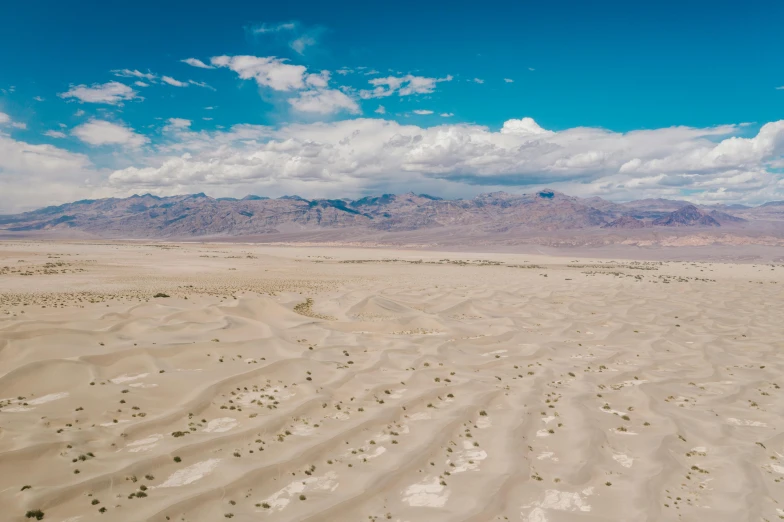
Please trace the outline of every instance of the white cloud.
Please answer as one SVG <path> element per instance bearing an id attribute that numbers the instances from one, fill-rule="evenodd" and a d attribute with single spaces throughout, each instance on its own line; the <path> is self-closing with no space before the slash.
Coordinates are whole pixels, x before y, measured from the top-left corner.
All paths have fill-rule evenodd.
<path id="1" fill-rule="evenodd" d="M 123 69 L 118 70 L 114 70 L 110 71 L 116 76 L 121 77 L 134 77 L 148 80 L 149 81 L 154 81 L 158 76 L 150 72 L 144 73 L 137 70 Z"/>
<path id="2" fill-rule="evenodd" d="M 482 79 L 478 78 L 474 78 L 472 81 L 475 83 L 479 84 L 483 84 L 486 82 Z"/>
<path id="3" fill-rule="evenodd" d="M 5 113 L 1 112 L 0 113 L 0 125 L 3 124 L 9 123 L 12 121 L 9 115 Z"/>
<path id="4" fill-rule="evenodd" d="M 323 114 L 330 114 L 342 111 L 344 110 L 351 113 L 356 114 L 360 112 L 360 108 L 354 100 L 344 93 L 338 90 L 332 89 L 315 89 L 313 90 L 303 91 L 298 97 L 289 99 L 289 102 L 296 111 Z"/>
<path id="5" fill-rule="evenodd" d="M 22 122 L 17 122 L 13 121 L 11 117 L 7 113 L 0 112 L 0 125 L 9 125 L 14 128 L 23 130 L 27 128 L 26 124 Z"/>
<path id="6" fill-rule="evenodd" d="M 103 120 L 97 120 L 93 119 L 73 129 L 72 134 L 82 141 L 91 145 L 99 146 L 104 145 L 118 145 L 131 148 L 136 148 L 142 146 L 150 140 L 146 137 L 136 133 L 127 126 Z"/>
<path id="7" fill-rule="evenodd" d="M 186 132 L 156 155 L 139 160 L 140 166 L 116 170 L 109 179 L 117 190 L 153 189 L 174 192 L 215 187 L 220 189 L 251 184 L 268 190 L 294 191 L 313 196 L 346 196 L 356 192 L 433 189 L 442 194 L 464 195 L 500 187 L 531 187 L 552 186 L 574 195 L 600 195 L 621 199 L 640 197 L 678 197 L 682 189 L 700 190 L 702 199 L 766 200 L 784 197 L 784 187 L 765 165 L 784 155 L 784 120 L 764 125 L 756 136 L 749 138 L 734 137 L 740 127 L 732 125 L 710 128 L 679 127 L 618 133 L 598 128 L 576 128 L 555 132 L 542 128 L 533 119 L 508 120 L 499 131 L 471 124 L 444 125 L 426 128 L 380 119 L 359 119 L 329 123 L 297 124 L 276 129 L 250 126 L 236 127 L 229 132 Z"/>
<path id="8" fill-rule="evenodd" d="M 504 78 L 504 82 L 507 83 L 514 83 L 514 79 Z"/>
<path id="9" fill-rule="evenodd" d="M 183 129 L 190 127 L 193 121 L 187 119 L 177 118 L 170 118 L 167 120 L 167 124 L 164 128 L 164 130 L 168 130 Z"/>
<path id="10" fill-rule="evenodd" d="M 535 71 L 535 69 L 530 67 L 527 69 L 530 71 Z"/>
<path id="11" fill-rule="evenodd" d="M 46 100 L 42 97 L 40 96 L 36 96 L 32 99 L 39 102 L 42 102 Z"/>
<path id="12" fill-rule="evenodd" d="M 254 79 L 259 86 L 268 87 L 278 91 L 285 91 L 298 90 L 305 87 L 305 80 L 306 66 L 287 64 L 285 60 L 273 57 L 239 56 L 216 56 L 211 59 L 212 64 L 217 67 L 226 67 L 235 72 L 243 79 Z"/>
<path id="13" fill-rule="evenodd" d="M 49 137 L 61 139 L 62 138 L 66 138 L 67 136 L 66 134 L 60 131 L 53 130 L 49 130 L 44 133 L 44 135 Z"/>
<path id="14" fill-rule="evenodd" d="M 429 115 L 433 114 L 433 111 L 431 110 L 423 110 L 419 109 L 421 110 L 413 110 L 413 114 L 414 113 L 418 115 Z"/>
<path id="15" fill-rule="evenodd" d="M 378 114 L 385 114 L 386 112 L 386 110 L 384 106 L 383 105 L 379 105 L 377 109 L 374 112 Z"/>
<path id="16" fill-rule="evenodd" d="M 353 72 L 351 69 L 343 67 L 343 68 L 337 70 L 336 72 L 339 74 L 344 76 L 349 74 Z"/>
<path id="17" fill-rule="evenodd" d="M 290 47 L 296 52 L 300 54 L 304 54 L 305 48 L 316 45 L 317 41 L 313 36 L 308 35 L 304 35 L 296 39 L 291 42 Z"/>
<path id="18" fill-rule="evenodd" d="M 187 87 L 189 83 L 179 81 L 169 76 L 162 76 L 161 80 L 166 83 L 173 86 L 178 87 Z"/>
<path id="19" fill-rule="evenodd" d="M 784 90 L 784 85 L 782 86 L 776 87 L 776 90 Z"/>
<path id="20" fill-rule="evenodd" d="M 74 114 L 75 117 L 80 117 L 84 115 L 85 113 L 85 111 L 81 109 L 78 109 Z"/>
<path id="21" fill-rule="evenodd" d="M 28 128 L 27 127 L 26 123 L 20 122 L 12 122 L 11 125 L 13 127 L 21 130 L 25 130 Z"/>
<path id="22" fill-rule="evenodd" d="M 262 24 L 259 26 L 253 28 L 253 32 L 259 34 L 272 33 L 289 30 L 293 30 L 297 27 L 295 22 L 284 22 L 286 23 L 270 24 Z"/>
<path id="23" fill-rule="evenodd" d="M 443 117 L 448 118 L 454 116 L 454 113 L 449 112 L 447 113 L 441 113 L 440 116 Z"/>
<path id="24" fill-rule="evenodd" d="M 443 78 L 432 78 L 413 75 L 409 74 L 401 77 L 390 76 L 385 78 L 375 78 L 368 81 L 375 88 L 371 90 L 364 90 L 360 91 L 360 97 L 364 99 L 388 97 L 396 93 L 400 96 L 406 96 L 416 94 L 428 94 L 434 92 L 437 83 L 450 81 L 454 78 L 450 75 Z"/>
<path id="25" fill-rule="evenodd" d="M 216 89 L 213 87 L 209 85 L 204 82 L 200 82 L 192 80 L 188 80 L 188 83 L 194 85 L 205 88 L 215 91 Z"/>
<path id="26" fill-rule="evenodd" d="M 147 87 L 150 85 L 146 83 L 141 81 L 135 81 L 134 84 L 135 85 L 139 87 Z"/>
<path id="27" fill-rule="evenodd" d="M 137 92 L 127 85 L 114 81 L 103 84 L 94 84 L 90 87 L 83 85 L 74 86 L 68 91 L 57 95 L 62 98 L 73 98 L 85 103 L 97 103 L 113 105 L 120 105 L 124 101 L 133 99 L 137 97 Z"/>
<path id="28" fill-rule="evenodd" d="M 180 61 L 194 67 L 208 69 L 212 69 L 213 67 L 196 58 L 188 58 Z"/>

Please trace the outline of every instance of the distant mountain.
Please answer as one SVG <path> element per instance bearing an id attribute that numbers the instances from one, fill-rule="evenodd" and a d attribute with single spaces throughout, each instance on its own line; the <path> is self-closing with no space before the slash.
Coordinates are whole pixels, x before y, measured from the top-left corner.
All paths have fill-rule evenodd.
<path id="1" fill-rule="evenodd" d="M 75 232 L 108 238 L 176 238 L 249 236 L 306 232 L 357 230 L 372 236 L 373 232 L 396 233 L 440 230 L 452 235 L 479 237 L 490 234 L 499 234 L 508 237 L 525 233 L 552 233 L 565 230 L 612 229 L 616 231 L 657 228 L 691 228 L 698 229 L 724 227 L 743 229 L 765 222 L 769 228 L 784 225 L 784 206 L 767 204 L 759 207 L 700 207 L 684 201 L 653 199 L 617 204 L 597 197 L 579 198 L 548 189 L 531 194 L 489 193 L 470 199 L 447 200 L 424 194 L 386 194 L 358 199 L 307 199 L 294 195 L 274 199 L 252 195 L 241 198 L 212 198 L 202 193 L 189 195 L 162 197 L 147 194 L 128 197 L 79 201 L 14 215 L 0 216 L 0 231 L 8 233 Z"/>

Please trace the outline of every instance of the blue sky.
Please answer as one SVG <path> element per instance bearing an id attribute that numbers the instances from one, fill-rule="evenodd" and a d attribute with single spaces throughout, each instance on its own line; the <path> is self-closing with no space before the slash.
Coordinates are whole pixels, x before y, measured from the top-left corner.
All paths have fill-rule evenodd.
<path id="1" fill-rule="evenodd" d="M 548 185 L 576 195 L 598 195 L 614 199 L 685 196 L 706 202 L 761 201 L 783 194 L 784 76 L 780 24 L 784 10 L 782 2 L 528 2 L 402 2 L 392 5 L 374 2 L 135 2 L 132 7 L 82 0 L 76 7 L 60 2 L 19 2 L 5 6 L 0 22 L 0 150 L 0 213 L 83 197 L 120 196 L 136 192 L 175 193 L 198 191 L 221 195 L 301 193 L 310 197 L 356 196 L 381 191 L 423 190 L 454 198 L 497 189 L 521 192 Z"/>

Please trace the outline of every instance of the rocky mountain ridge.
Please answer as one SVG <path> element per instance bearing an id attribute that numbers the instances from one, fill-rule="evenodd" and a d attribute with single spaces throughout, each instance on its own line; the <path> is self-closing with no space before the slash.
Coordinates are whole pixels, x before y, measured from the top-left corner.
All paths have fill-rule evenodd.
<path id="1" fill-rule="evenodd" d="M 489 193 L 470 199 L 450 200 L 424 194 L 386 194 L 355 199 L 307 199 L 297 196 L 286 196 L 274 199 L 250 195 L 243 198 L 212 198 L 202 193 L 187 195 L 163 197 L 147 194 L 128 197 L 78 201 L 15 215 L 0 216 L 0 231 L 15 233 L 80 231 L 97 237 L 114 238 L 179 238 L 253 236 L 304 231 L 361 229 L 367 231 L 398 232 L 447 229 L 474 235 L 534 231 L 543 232 L 596 229 L 743 228 L 760 221 L 784 226 L 784 203 L 770 202 L 758 207 L 732 206 L 711 207 L 694 205 L 685 201 L 657 199 L 615 203 L 597 197 L 577 198 L 550 189 L 529 194 Z"/>

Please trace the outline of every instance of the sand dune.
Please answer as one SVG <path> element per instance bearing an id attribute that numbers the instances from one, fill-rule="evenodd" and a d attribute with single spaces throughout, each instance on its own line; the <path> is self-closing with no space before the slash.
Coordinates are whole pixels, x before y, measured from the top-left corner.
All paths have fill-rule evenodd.
<path id="1" fill-rule="evenodd" d="M 389 520 L 402 522 L 514 520 L 532 522 L 631 520 L 771 521 L 784 517 L 784 406 L 782 399 L 784 265 L 581 260 L 500 254 L 462 254 L 459 263 L 442 261 L 456 254 L 193 244 L 170 245 L 0 242 L 0 265 L 35 267 L 57 259 L 75 269 L 60 274 L 8 272 L 0 276 L 0 497 L 3 520 L 20 521 L 37 509 L 52 521 Z"/>

